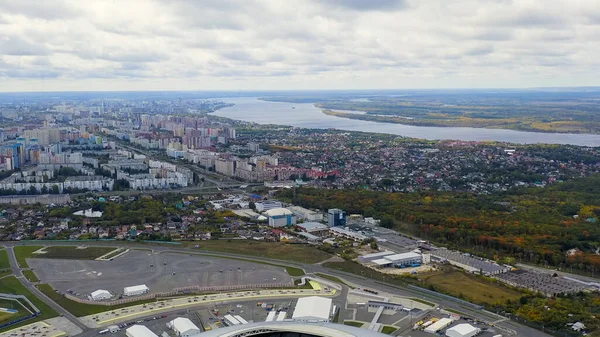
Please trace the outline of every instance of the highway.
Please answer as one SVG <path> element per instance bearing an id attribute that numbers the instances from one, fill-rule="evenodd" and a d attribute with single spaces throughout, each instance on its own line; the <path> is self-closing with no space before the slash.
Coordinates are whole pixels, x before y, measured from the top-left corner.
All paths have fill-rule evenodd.
<path id="1" fill-rule="evenodd" d="M 109 246 L 127 248 L 133 248 L 137 246 L 145 248 L 152 248 L 155 253 L 179 253 L 205 255 L 217 255 L 221 257 L 236 259 L 247 259 L 301 268 L 308 274 L 323 273 L 335 276 L 366 288 L 375 289 L 394 294 L 421 299 L 438 304 L 438 308 L 449 308 L 486 322 L 493 323 L 495 327 L 503 330 L 505 335 L 534 336 L 550 336 L 540 331 L 509 320 L 504 317 L 488 311 L 481 309 L 474 305 L 467 305 L 440 294 L 435 294 L 425 290 L 390 285 L 371 279 L 324 267 L 318 264 L 309 264 L 273 259 L 251 256 L 186 248 L 177 248 L 170 245 L 155 245 L 112 242 L 58 242 L 45 241 L 41 242 L 5 242 L 1 244 L 10 247 L 17 245 L 43 245 L 47 246 L 56 245 L 77 245 L 100 246 Z M 32 286 L 24 277 L 19 277 L 22 282 L 37 295 L 54 308 L 58 306 Z M 9 249 L 11 260 L 11 265 L 15 274 L 22 276 L 21 270 L 16 265 L 13 250 Z M 82 328 L 82 323 L 63 309 L 59 307 L 58 311 Z"/>

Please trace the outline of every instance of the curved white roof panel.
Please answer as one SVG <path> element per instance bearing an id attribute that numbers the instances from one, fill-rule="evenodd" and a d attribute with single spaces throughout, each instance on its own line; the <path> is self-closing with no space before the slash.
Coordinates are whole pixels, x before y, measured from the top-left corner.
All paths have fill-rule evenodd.
<path id="1" fill-rule="evenodd" d="M 319 322 L 320 323 L 303 322 L 281 321 L 279 322 L 260 322 L 234 326 L 218 329 L 201 333 L 192 337 L 229 337 L 238 336 L 243 333 L 246 336 L 251 336 L 255 334 L 264 333 L 269 331 L 274 332 L 293 332 L 322 337 L 383 337 L 387 335 L 365 329 L 358 328 L 339 324 Z"/>
<path id="2" fill-rule="evenodd" d="M 274 208 L 265 212 L 266 215 L 269 216 L 275 216 L 292 215 L 293 213 L 289 210 L 285 208 Z"/>

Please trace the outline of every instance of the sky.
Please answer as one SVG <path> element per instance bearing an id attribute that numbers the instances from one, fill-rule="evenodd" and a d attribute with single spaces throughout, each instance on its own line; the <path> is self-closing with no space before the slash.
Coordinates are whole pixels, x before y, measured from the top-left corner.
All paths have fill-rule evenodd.
<path id="1" fill-rule="evenodd" d="M 600 86 L 600 4 L 595 0 L 260 0 L 0 0 L 0 91 L 191 90 L 274 90 L 447 88 L 492 88 L 582 86 Z"/>

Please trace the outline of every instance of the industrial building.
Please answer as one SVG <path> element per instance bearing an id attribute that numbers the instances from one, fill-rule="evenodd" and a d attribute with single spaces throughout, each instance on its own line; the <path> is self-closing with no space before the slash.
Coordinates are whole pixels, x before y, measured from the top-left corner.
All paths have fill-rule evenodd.
<path id="1" fill-rule="evenodd" d="M 294 312 L 291 318 L 296 321 L 310 321 L 329 322 L 332 306 L 332 298 L 327 298 L 315 296 L 311 296 L 298 299 Z"/>
<path id="2" fill-rule="evenodd" d="M 167 326 L 174 331 L 177 336 L 184 337 L 189 337 L 200 333 L 200 329 L 188 318 L 178 317 L 168 323 L 167 322 Z"/>
<path id="3" fill-rule="evenodd" d="M 126 336 L 131 337 L 158 337 L 158 336 L 145 326 L 141 325 L 134 325 L 127 329 L 126 330 Z"/>
<path id="4" fill-rule="evenodd" d="M 443 318 L 430 325 L 424 329 L 424 332 L 434 334 L 452 324 L 453 320 L 449 318 Z"/>
<path id="5" fill-rule="evenodd" d="M 466 323 L 462 323 L 450 328 L 446 330 L 446 336 L 451 337 L 471 337 L 475 336 L 481 332 L 481 329 L 478 328 Z"/>
<path id="6" fill-rule="evenodd" d="M 323 219 L 323 214 L 319 212 L 314 211 L 298 206 L 291 206 L 287 208 L 294 213 L 299 219 L 305 220 L 311 222 L 315 222 L 322 221 Z"/>
<path id="7" fill-rule="evenodd" d="M 297 225 L 298 228 L 305 232 L 310 233 L 308 234 L 318 235 L 325 234 L 329 231 L 329 227 L 323 224 L 316 222 L 304 222 L 306 223 L 301 223 Z"/>
<path id="8" fill-rule="evenodd" d="M 402 267 L 412 266 L 416 267 L 424 263 L 423 259 L 423 255 L 418 253 L 412 252 L 396 254 L 384 256 L 382 259 L 376 259 L 371 262 L 380 267 L 397 267 L 404 268 Z"/>
<path id="9" fill-rule="evenodd" d="M 340 226 L 342 227 L 346 226 L 347 219 L 347 215 L 346 212 L 340 209 L 329 209 L 328 212 L 328 225 L 331 227 L 336 227 Z"/>
<path id="10" fill-rule="evenodd" d="M 90 294 L 90 298 L 95 301 L 99 301 L 109 299 L 113 296 L 112 295 L 109 291 L 100 289 L 95 291 Z"/>
<path id="11" fill-rule="evenodd" d="M 280 201 L 270 200 L 266 200 L 264 201 L 255 203 L 256 210 L 259 212 L 267 211 L 273 209 L 282 207 L 282 203 Z"/>
<path id="12" fill-rule="evenodd" d="M 373 261 L 376 260 L 384 258 L 386 256 L 397 254 L 391 251 L 383 251 L 385 252 L 380 252 L 369 254 L 363 255 L 358 257 L 358 262 L 363 263 L 368 263 Z"/>
<path id="13" fill-rule="evenodd" d="M 123 293 L 126 296 L 136 296 L 144 294 L 149 293 L 149 288 L 145 285 L 137 285 L 135 286 L 125 287 Z"/>
<path id="14" fill-rule="evenodd" d="M 349 239 L 356 241 L 362 241 L 368 238 L 368 237 L 362 234 L 355 232 L 351 231 L 348 229 L 346 229 L 338 227 L 331 227 L 330 226 L 329 231 L 332 235 Z"/>
<path id="15" fill-rule="evenodd" d="M 285 208 L 275 208 L 264 212 L 268 219 L 268 225 L 272 227 L 282 227 L 294 225 L 296 224 L 296 217 L 292 212 Z"/>

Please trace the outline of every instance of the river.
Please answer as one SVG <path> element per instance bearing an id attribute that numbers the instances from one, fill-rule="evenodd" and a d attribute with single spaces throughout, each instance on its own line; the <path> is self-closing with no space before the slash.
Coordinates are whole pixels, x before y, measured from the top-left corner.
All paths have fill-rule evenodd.
<path id="1" fill-rule="evenodd" d="M 220 109 L 213 115 L 262 124 L 269 124 L 286 125 L 304 128 L 316 128 L 323 129 L 332 128 L 341 130 L 384 133 L 431 140 L 496 141 L 525 144 L 539 143 L 560 144 L 567 144 L 583 146 L 600 146 L 600 135 L 582 134 L 569 134 L 528 132 L 509 130 L 460 127 L 425 127 L 357 120 L 325 115 L 311 103 L 293 103 L 261 101 L 256 98 L 242 97 L 238 98 L 221 98 L 222 101 L 235 104 L 234 106 Z"/>

